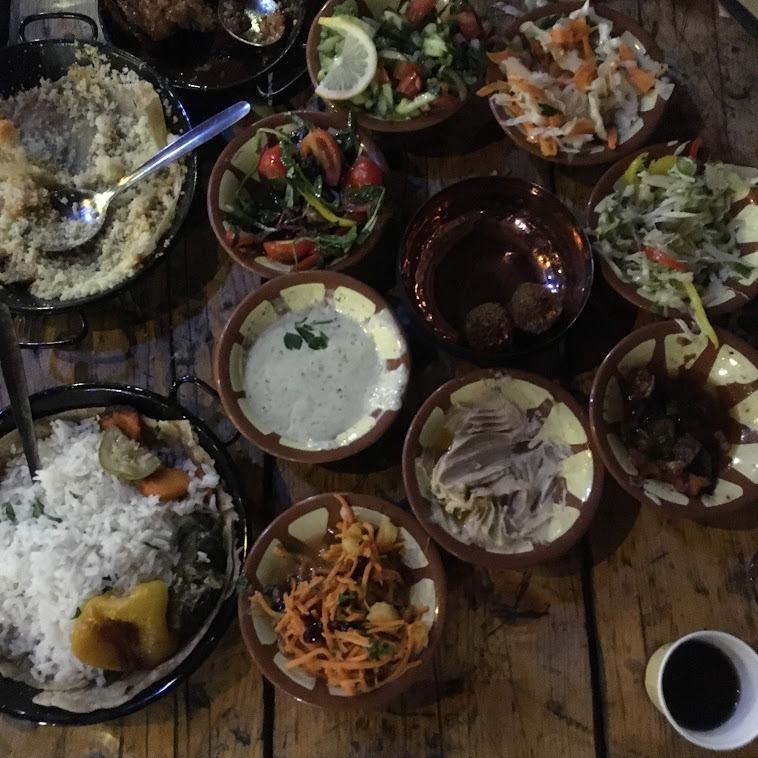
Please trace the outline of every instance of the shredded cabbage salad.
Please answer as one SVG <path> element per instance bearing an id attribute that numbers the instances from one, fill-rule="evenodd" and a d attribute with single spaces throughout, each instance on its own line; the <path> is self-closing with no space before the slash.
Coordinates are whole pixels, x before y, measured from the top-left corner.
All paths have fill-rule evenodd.
<path id="1" fill-rule="evenodd" d="M 752 187 L 758 185 L 758 170 L 715 162 L 701 163 L 692 158 L 671 154 L 650 162 L 645 152 L 633 160 L 623 177 L 617 183 L 612 194 L 605 197 L 595 208 L 598 218 L 595 228 L 590 231 L 595 247 L 622 281 L 635 285 L 639 294 L 652 302 L 653 310 L 666 314 L 669 309 L 691 312 L 700 324 L 704 315 L 702 309 L 727 300 L 730 279 L 746 286 L 758 281 L 758 263 L 752 256 L 741 258 L 739 243 L 744 223 L 731 212 L 733 204 L 746 196 Z"/>
<path id="2" fill-rule="evenodd" d="M 531 142 L 538 144 L 543 156 L 554 156 L 560 151 L 569 154 L 603 151 L 625 142 L 643 127 L 642 113 L 653 109 L 659 97 L 667 101 L 675 87 L 664 75 L 668 67 L 650 58 L 640 40 L 628 31 L 614 36 L 612 22 L 596 13 L 587 1 L 581 8 L 567 15 L 551 15 L 520 25 L 520 35 L 511 40 L 506 50 L 488 55 L 505 76 L 505 80 L 492 83 L 481 89 L 478 94 L 489 96 L 511 116 L 503 125 L 519 127 Z"/>

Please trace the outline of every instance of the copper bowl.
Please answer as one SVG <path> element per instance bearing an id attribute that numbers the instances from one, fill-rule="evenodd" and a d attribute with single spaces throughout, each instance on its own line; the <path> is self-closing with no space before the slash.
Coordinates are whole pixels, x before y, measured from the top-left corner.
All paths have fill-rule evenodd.
<path id="1" fill-rule="evenodd" d="M 596 512 L 602 492 L 604 473 L 602 465 L 590 445 L 589 423 L 585 413 L 569 393 L 556 384 L 534 374 L 508 369 L 489 369 L 476 371 L 448 382 L 436 390 L 421 407 L 414 418 L 406 437 L 402 458 L 403 481 L 410 504 L 421 525 L 440 546 L 463 561 L 493 569 L 522 569 L 560 557 L 572 547 L 586 531 Z M 432 443 L 436 425 L 441 423 L 440 413 L 446 413 L 454 406 L 465 405 L 474 401 L 478 387 L 494 380 L 499 383 L 516 404 L 526 411 L 540 409 L 547 419 L 553 411 L 562 414 L 556 428 L 564 437 L 561 441 L 570 447 L 571 455 L 563 461 L 570 461 L 575 475 L 567 486 L 567 505 L 578 509 L 578 515 L 570 527 L 551 542 L 536 545 L 529 552 L 511 553 L 497 553 L 477 545 L 464 543 L 451 534 L 433 518 L 433 509 L 441 507 L 430 501 L 421 491 L 415 465 L 426 445 L 422 440 Z"/>
<path id="2" fill-rule="evenodd" d="M 287 579 L 277 574 L 276 558 L 272 548 L 276 542 L 293 548 L 318 541 L 325 535 L 327 528 L 335 526 L 340 519 L 340 504 L 333 494 L 322 494 L 307 499 L 289 508 L 271 523 L 255 543 L 245 563 L 244 573 L 249 583 L 248 588 L 239 596 L 238 613 L 242 636 L 249 653 L 269 681 L 297 700 L 332 711 L 381 707 L 398 696 L 423 674 L 430 674 L 431 664 L 442 635 L 446 608 L 446 577 L 437 549 L 429 537 L 413 518 L 396 506 L 369 495 L 343 494 L 357 516 L 377 526 L 384 514 L 402 530 L 405 543 L 403 554 L 410 578 L 409 583 L 419 602 L 429 608 L 426 619 L 429 630 L 428 646 L 420 654 L 421 664 L 372 691 L 351 696 L 332 692 L 323 681 L 311 680 L 302 672 L 284 669 L 272 625 L 267 619 L 253 619 L 250 610 L 250 599 L 253 593 L 274 581 Z"/>
<path id="3" fill-rule="evenodd" d="M 588 229 L 592 230 L 597 225 L 598 215 L 595 210 L 600 201 L 613 192 L 615 186 L 633 160 L 642 153 L 648 153 L 650 160 L 674 153 L 683 143 L 673 142 L 665 144 L 659 144 L 641 149 L 617 162 L 606 171 L 594 187 L 587 206 Z M 655 314 L 651 301 L 641 295 L 634 284 L 622 281 L 612 269 L 603 256 L 598 254 L 601 269 L 603 276 L 610 286 L 623 298 L 638 308 Z M 758 281 L 746 287 L 736 282 L 727 288 L 728 298 L 719 303 L 706 308 L 709 315 L 714 317 L 736 311 L 758 295 Z M 732 214 L 736 215 L 748 205 L 758 206 L 758 187 L 753 187 L 747 196 L 732 205 Z M 741 256 L 758 253 L 758 239 L 751 242 L 744 242 L 739 245 Z M 677 311 L 670 309 L 666 315 L 672 317 L 691 318 L 691 314 L 685 311 Z"/>
<path id="4" fill-rule="evenodd" d="M 379 119 L 355 106 L 352 111 L 359 126 L 372 131 L 388 133 L 405 133 L 419 131 L 436 125 L 446 120 L 462 107 L 463 100 L 451 106 L 437 108 L 424 112 L 413 118 L 400 121 Z M 318 75 L 321 67 L 318 52 L 321 34 L 320 18 L 334 16 L 334 8 L 346 0 L 328 0 L 316 16 L 310 27 L 306 45 L 306 62 L 313 87 L 318 87 Z M 349 101 L 334 101 L 326 100 L 327 105 L 333 110 L 346 115 L 350 111 L 351 105 Z M 358 7 L 363 15 L 371 15 L 365 3 L 361 0 L 356 0 Z"/>
<path id="5" fill-rule="evenodd" d="M 264 253 L 254 254 L 244 252 L 230 244 L 226 238 L 225 214 L 221 207 L 226 196 L 236 191 L 239 184 L 254 167 L 250 156 L 246 156 L 244 148 L 261 128 L 276 128 L 290 122 L 293 115 L 298 116 L 320 128 L 327 129 L 331 128 L 342 129 L 347 127 L 347 117 L 337 113 L 332 114 L 313 111 L 296 111 L 274 114 L 257 121 L 237 135 L 220 154 L 214 165 L 210 178 L 207 196 L 207 208 L 211 227 L 219 243 L 229 256 L 243 267 L 268 279 L 289 273 L 293 266 L 269 260 Z M 327 269 L 339 271 L 349 269 L 365 258 L 378 242 L 388 218 L 384 213 L 378 220 L 373 232 L 362 244 L 354 246 L 346 256 L 329 263 Z M 366 155 L 379 165 L 386 180 L 390 170 L 383 155 L 370 137 L 360 133 L 361 144 Z"/>
<path id="6" fill-rule="evenodd" d="M 479 364 L 500 365 L 545 348 L 565 334 L 581 313 L 589 297 L 593 276 L 593 260 L 588 240 L 568 209 L 554 196 L 542 188 L 519 179 L 490 176 L 469 179 L 447 187 L 427 201 L 412 219 L 401 245 L 399 265 L 403 290 L 415 320 L 424 335 L 442 349 Z M 561 296 L 563 311 L 555 324 L 540 335 L 519 333 L 505 350 L 484 352 L 472 349 L 464 342 L 463 329 L 466 313 L 481 303 L 494 301 L 506 306 L 517 286 L 526 281 L 542 283 Z M 470 226 L 461 243 L 462 224 Z M 493 230 L 497 232 L 497 241 L 491 240 Z"/>
<path id="7" fill-rule="evenodd" d="M 490 107 L 496 119 L 508 136 L 521 148 L 541 159 L 563 165 L 582 166 L 610 163 L 638 149 L 650 139 L 662 117 L 668 102 L 659 97 L 651 110 L 640 114 L 643 122 L 641 129 L 623 143 L 619 143 L 614 151 L 608 148 L 595 152 L 582 152 L 575 154 L 567 154 L 560 151 L 554 156 L 543 156 L 538 144 L 530 142 L 518 126 L 505 126 L 504 122 L 511 117 L 503 107 L 490 100 Z M 664 63 L 664 55 L 651 36 L 640 27 L 632 18 L 612 9 L 599 5 L 593 6 L 595 13 L 613 22 L 613 33 L 618 35 L 627 30 L 641 42 L 649 56 L 657 62 Z M 583 2 L 554 2 L 520 16 L 509 25 L 504 35 L 505 39 L 511 39 L 519 35 L 520 25 L 527 21 L 534 21 L 555 14 L 566 15 L 582 7 Z M 497 66 L 491 65 L 487 72 L 487 81 L 492 82 L 503 78 Z"/>
<path id="8" fill-rule="evenodd" d="M 685 335 L 676 321 L 665 321 L 639 328 L 624 339 L 606 356 L 595 378 L 590 398 L 590 423 L 595 447 L 613 478 L 635 499 L 675 518 L 711 521 L 758 501 L 758 458 L 753 450 L 758 428 L 758 352 L 726 330 L 715 329 L 721 347 L 716 348 L 702 333 L 693 339 Z M 725 432 L 730 449 L 721 456 L 717 487 L 712 495 L 689 497 L 676 491 L 672 486 L 653 479 L 641 479 L 621 438 L 620 426 L 625 410 L 620 381 L 633 370 L 649 365 L 656 372 L 674 376 L 681 375 L 714 393 L 729 413 L 730 423 Z"/>
<path id="9" fill-rule="evenodd" d="M 247 352 L 262 333 L 286 313 L 321 303 L 337 295 L 346 310 L 353 310 L 361 324 L 377 316 L 387 320 L 397 334 L 383 351 L 388 371 L 404 370 L 404 382 L 399 388 L 404 391 L 410 371 L 410 354 L 401 328 L 388 305 L 373 289 L 353 278 L 332 271 L 312 271 L 291 274 L 271 280 L 248 295 L 235 310 L 225 327 L 217 344 L 214 367 L 218 391 L 227 416 L 245 437 L 267 453 L 288 460 L 314 464 L 344 459 L 364 449 L 380 439 L 398 415 L 398 410 L 377 407 L 370 414 L 371 419 L 362 435 L 341 446 L 305 449 L 283 440 L 277 432 L 262 430 L 251 416 L 254 409 L 249 408 L 244 391 L 244 373 Z M 378 328 L 386 332 L 386 323 Z"/>

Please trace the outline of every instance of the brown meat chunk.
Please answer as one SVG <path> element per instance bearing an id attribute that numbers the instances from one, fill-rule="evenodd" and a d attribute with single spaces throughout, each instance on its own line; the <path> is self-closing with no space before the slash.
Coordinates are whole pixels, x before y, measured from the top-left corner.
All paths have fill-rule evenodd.
<path id="1" fill-rule="evenodd" d="M 207 32 L 215 29 L 216 17 L 213 9 L 202 0 L 116 0 L 129 21 L 140 28 L 155 41 L 163 40 L 181 28 Z"/>
<path id="2" fill-rule="evenodd" d="M 543 333 L 552 327 L 561 315 L 563 307 L 559 296 L 541 284 L 530 282 L 521 284 L 516 290 L 511 300 L 510 307 L 511 316 L 516 326 L 520 329 L 531 334 L 539 334 Z"/>
<path id="3" fill-rule="evenodd" d="M 493 351 L 505 348 L 512 338 L 513 334 L 513 326 L 506 309 L 500 303 L 492 302 L 487 302 L 479 305 L 469 311 L 466 316 L 464 326 L 465 337 L 469 345 L 476 350 L 485 351 Z"/>

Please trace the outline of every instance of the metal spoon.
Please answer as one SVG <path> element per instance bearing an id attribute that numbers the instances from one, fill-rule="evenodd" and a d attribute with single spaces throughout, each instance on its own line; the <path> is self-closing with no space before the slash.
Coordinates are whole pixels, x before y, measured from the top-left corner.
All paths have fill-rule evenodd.
<path id="1" fill-rule="evenodd" d="M 222 0 L 218 7 L 218 15 L 220 23 L 229 34 L 242 43 L 258 47 L 266 47 L 274 44 L 280 40 L 284 34 L 286 26 L 285 14 L 275 0 Z M 247 20 L 250 25 L 248 29 L 240 34 L 239 29 L 232 27 L 226 14 L 227 9 L 235 16 L 241 16 Z"/>
<path id="2" fill-rule="evenodd" d="M 10 399 L 13 417 L 20 436 L 31 479 L 40 467 L 40 463 L 29 400 L 27 382 L 22 358 L 10 311 L 5 303 L 0 303 L 0 365 Z"/>
<path id="3" fill-rule="evenodd" d="M 84 244 L 97 234 L 105 220 L 107 210 L 113 198 L 144 178 L 190 152 L 230 127 L 250 112 L 251 106 L 249 102 L 241 101 L 219 113 L 186 133 L 161 150 L 131 174 L 122 178 L 114 188 L 100 192 L 73 188 L 52 191 L 49 197 L 51 205 L 60 215 L 63 220 L 85 222 L 78 227 L 76 234 L 56 244 L 48 244 L 46 250 L 50 252 L 62 252 Z"/>

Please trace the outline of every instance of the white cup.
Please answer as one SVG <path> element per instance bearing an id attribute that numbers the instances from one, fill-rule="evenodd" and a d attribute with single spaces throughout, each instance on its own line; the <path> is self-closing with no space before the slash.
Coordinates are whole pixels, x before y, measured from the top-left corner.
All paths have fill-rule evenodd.
<path id="1" fill-rule="evenodd" d="M 674 642 L 662 646 L 650 657 L 645 674 L 645 687 L 652 702 L 664 715 L 677 732 L 689 741 L 701 747 L 713 750 L 730 750 L 742 747 L 758 737 L 758 654 L 743 641 L 727 633 L 716 631 L 699 631 L 687 635 Z M 722 726 L 706 731 L 697 731 L 682 727 L 673 718 L 664 700 L 662 684 L 664 670 L 671 655 L 681 644 L 690 640 L 698 640 L 712 644 L 729 657 L 736 669 L 740 683 L 740 697 L 733 715 Z"/>

